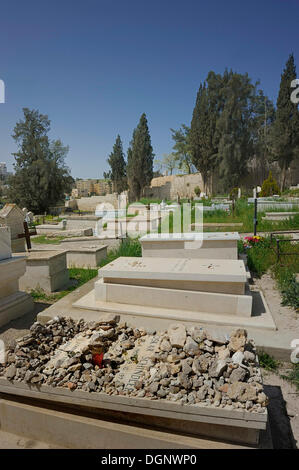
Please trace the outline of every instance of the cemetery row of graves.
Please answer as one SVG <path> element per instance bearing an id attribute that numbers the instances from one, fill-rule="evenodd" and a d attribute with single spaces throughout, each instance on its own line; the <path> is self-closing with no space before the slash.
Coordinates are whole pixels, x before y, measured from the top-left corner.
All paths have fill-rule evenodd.
<path id="1" fill-rule="evenodd" d="M 182 436 L 191 435 L 190 446 L 198 446 L 202 437 L 237 446 L 260 446 L 269 425 L 267 408 L 269 401 L 263 383 L 261 365 L 271 365 L 271 357 L 263 352 L 264 348 L 290 358 L 290 344 L 295 332 L 287 327 L 282 328 L 255 279 L 268 272 L 274 277 L 283 303 L 298 312 L 298 200 L 260 199 L 259 203 L 241 198 L 236 200 L 203 200 L 203 206 L 198 210 L 197 201 L 148 201 L 144 204 L 129 204 L 124 200 L 117 208 L 102 204 L 91 214 L 66 213 L 56 217 L 43 215 L 43 219 L 10 203 L 0 211 L 0 313 L 1 327 L 33 310 L 35 302 L 44 303 L 45 308 L 39 313 L 28 334 L 8 345 L 5 360 L 0 367 L 0 392 L 35 400 L 30 412 L 34 416 L 37 406 L 48 414 L 47 401 L 62 412 L 61 403 L 69 407 L 71 427 L 78 424 L 72 413 L 85 419 L 85 410 L 92 409 L 125 426 L 132 420 L 138 426 L 132 431 L 136 440 L 142 439 L 137 427 L 155 425 L 162 434 L 154 435 L 154 445 L 166 438 L 162 432 L 173 430 Z M 13 420 L 8 419 L 15 405 L 10 403 L 2 426 L 14 433 Z M 26 414 L 22 428 L 33 437 L 39 433 Z M 298 369 L 293 365 L 289 378 L 295 385 L 298 381 Z M 112 433 L 111 442 L 123 439 L 119 428 Z M 67 431 L 61 440 L 69 443 L 71 438 Z M 184 204 L 189 217 L 186 231 Z M 197 210 L 203 214 L 201 226 Z"/>

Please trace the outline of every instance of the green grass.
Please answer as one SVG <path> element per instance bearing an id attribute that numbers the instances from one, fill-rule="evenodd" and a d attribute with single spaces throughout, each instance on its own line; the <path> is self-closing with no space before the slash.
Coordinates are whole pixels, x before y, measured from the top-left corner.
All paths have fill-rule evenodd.
<path id="1" fill-rule="evenodd" d="M 299 363 L 295 364 L 292 364 L 292 367 L 286 374 L 282 374 L 280 375 L 283 379 L 288 381 L 294 385 L 299 392 Z"/>
<path id="2" fill-rule="evenodd" d="M 72 283 L 67 289 L 56 293 L 48 294 L 41 289 L 35 289 L 31 290 L 31 294 L 34 300 L 40 302 L 53 303 L 59 300 L 71 292 L 97 276 L 99 270 L 97 269 L 69 268 L 69 276 Z M 117 258 L 121 256 L 134 257 L 139 257 L 142 253 L 140 241 L 128 238 L 118 248 L 109 252 L 107 257 L 101 262 L 100 267 L 105 265 Z"/>
<path id="3" fill-rule="evenodd" d="M 294 243 L 286 241 L 280 244 L 282 254 L 279 261 L 277 260 L 276 249 L 276 240 L 271 241 L 269 237 L 263 239 L 250 248 L 246 250 L 248 268 L 256 275 L 260 277 L 269 270 L 270 270 L 275 279 L 282 296 L 282 304 L 291 306 L 299 312 L 299 284 L 296 279 L 296 275 L 299 271 L 299 243 Z M 240 251 L 238 252 L 245 252 L 244 248 L 239 243 Z M 282 239 L 284 237 L 278 237 Z"/>
<path id="4" fill-rule="evenodd" d="M 101 267 L 111 262 L 121 256 L 132 257 L 138 257 L 142 256 L 141 244 L 140 243 L 137 239 L 131 239 L 129 238 L 122 242 L 119 248 L 110 251 L 105 259 L 101 261 L 100 266 Z"/>
<path id="5" fill-rule="evenodd" d="M 145 205 L 150 204 L 160 204 L 162 201 L 162 199 L 146 198 L 142 198 L 138 201 L 135 201 L 135 203 L 140 203 Z M 165 202 L 166 204 L 170 204 L 174 201 L 168 200 L 166 200 Z"/>
<path id="6" fill-rule="evenodd" d="M 260 366 L 269 371 L 275 371 L 278 369 L 279 365 L 279 361 L 276 360 L 271 356 L 267 353 L 263 351 L 262 351 L 258 354 Z"/>
<path id="7" fill-rule="evenodd" d="M 59 300 L 77 288 L 81 286 L 98 275 L 98 271 L 99 270 L 95 269 L 72 268 L 68 269 L 70 279 L 72 283 L 68 288 L 62 291 L 56 293 L 48 294 L 40 288 L 31 290 L 31 295 L 35 301 L 41 301 L 49 303 L 53 303 Z"/>
<path id="8" fill-rule="evenodd" d="M 247 199 L 241 199 L 236 201 L 235 207 L 234 211 L 217 210 L 213 211 L 204 211 L 203 216 L 203 223 L 243 223 L 242 227 L 238 228 L 238 232 L 253 232 L 254 204 L 248 204 Z M 299 229 L 299 214 L 287 220 L 273 221 L 262 220 L 265 215 L 265 212 L 258 212 L 258 223 L 257 228 L 259 232 L 264 231 L 269 232 L 277 230 L 282 230 Z M 197 201 L 192 201 L 191 219 L 191 223 L 195 223 L 195 205 Z M 223 231 L 223 227 L 220 228 L 213 227 L 209 228 L 204 228 L 204 231 Z M 202 202 L 205 207 L 211 205 L 211 200 L 203 200 Z M 169 217 L 170 233 L 172 233 L 172 216 L 170 213 Z M 235 231 L 235 227 L 227 227 L 227 231 Z"/>
<path id="9" fill-rule="evenodd" d="M 46 235 L 42 235 L 32 238 L 31 239 L 32 242 L 38 244 L 59 244 L 65 237 L 66 236 L 51 237 L 48 238 Z"/>

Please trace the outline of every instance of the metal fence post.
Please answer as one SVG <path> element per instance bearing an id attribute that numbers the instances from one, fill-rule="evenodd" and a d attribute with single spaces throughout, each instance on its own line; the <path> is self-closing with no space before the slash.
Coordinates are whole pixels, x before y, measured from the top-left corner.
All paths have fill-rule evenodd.
<path id="1" fill-rule="evenodd" d="M 253 218 L 254 226 L 254 236 L 256 236 L 257 232 L 257 226 L 258 222 L 257 217 L 257 198 L 255 198 L 254 203 L 254 220 Z"/>

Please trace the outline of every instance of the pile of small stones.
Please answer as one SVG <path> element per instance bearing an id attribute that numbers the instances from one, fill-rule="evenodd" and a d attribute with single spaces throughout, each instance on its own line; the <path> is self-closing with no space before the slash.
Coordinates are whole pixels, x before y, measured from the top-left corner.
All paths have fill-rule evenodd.
<path id="1" fill-rule="evenodd" d="M 127 395 L 152 399 L 165 399 L 184 404 L 198 404 L 232 409 L 239 408 L 254 412 L 264 412 L 268 401 L 263 389 L 262 381 L 254 341 L 248 340 L 246 330 L 237 329 L 229 336 L 209 332 L 197 326 L 187 328 L 181 324 L 171 324 L 167 331 L 158 332 L 132 327 L 120 322 L 116 316 L 111 316 L 104 321 L 95 322 L 75 321 L 69 318 L 57 317 L 45 324 L 35 322 L 32 326 L 29 334 L 9 345 L 6 364 L 0 367 L 0 374 L 12 381 L 38 385 L 42 384 L 55 387 L 65 387 L 69 389 L 120 395 Z M 133 386 L 129 391 L 117 375 L 123 362 L 138 362 L 138 357 L 129 357 L 128 351 L 141 342 L 146 335 L 159 335 L 156 352 L 152 353 L 139 380 Z M 89 346 L 77 353 L 69 353 L 68 359 L 54 368 L 47 368 L 47 364 L 59 348 L 78 334 L 89 339 Z M 104 352 L 102 367 L 94 363 L 93 353 L 100 346 Z"/>
<path id="2" fill-rule="evenodd" d="M 134 347 L 136 339 L 146 334 L 145 330 L 129 328 L 126 324 L 117 323 L 118 318 L 114 315 L 106 321 L 94 322 L 86 322 L 82 319 L 77 322 L 71 319 L 58 316 L 44 324 L 36 322 L 31 326 L 29 334 L 9 344 L 5 366 L 0 364 L 0 374 L 10 380 L 18 382 L 24 381 L 31 384 L 41 385 L 62 386 L 71 389 L 81 389 L 87 391 L 104 391 L 108 393 L 114 392 L 106 387 L 112 380 L 119 367 L 124 361 L 124 352 Z M 78 353 L 69 352 L 69 359 L 55 368 L 48 369 L 47 365 L 59 348 L 63 349 L 63 345 L 79 334 L 83 337 L 90 338 L 89 347 Z M 118 350 L 119 356 L 112 360 L 108 351 L 104 354 L 103 369 L 93 363 L 92 349 L 101 346 L 105 352 L 109 350 L 110 346 L 117 340 L 119 336 L 125 338 Z"/>
<path id="3" fill-rule="evenodd" d="M 139 391 L 136 395 L 140 397 L 144 396 L 161 398 L 165 398 L 185 404 L 193 404 L 200 403 L 206 406 L 211 405 L 218 407 L 241 408 L 254 412 L 264 412 L 268 402 L 267 397 L 263 391 L 262 379 L 254 342 L 247 339 L 247 332 L 243 329 L 237 329 L 229 336 L 215 333 L 210 334 L 202 328 L 195 326 L 187 329 L 181 324 L 173 324 L 161 337 L 159 349 L 152 358 L 153 364 L 135 386 Z"/>

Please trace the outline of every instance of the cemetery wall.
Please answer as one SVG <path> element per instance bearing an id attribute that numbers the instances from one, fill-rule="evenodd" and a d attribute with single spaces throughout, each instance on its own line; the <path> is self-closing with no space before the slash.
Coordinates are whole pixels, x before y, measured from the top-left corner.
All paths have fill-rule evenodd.
<path id="1" fill-rule="evenodd" d="M 84 197 L 77 199 L 76 200 L 78 209 L 82 211 L 87 211 L 94 212 L 97 206 L 98 205 L 102 203 L 108 203 L 112 204 L 116 209 L 117 207 L 117 202 L 118 202 L 116 193 L 112 194 L 109 194 L 105 196 L 98 196 Z"/>
<path id="2" fill-rule="evenodd" d="M 161 199 L 176 199 L 177 195 L 182 198 L 189 198 L 195 195 L 194 191 L 195 187 L 199 187 L 203 191 L 203 183 L 202 178 L 200 173 L 185 175 L 171 175 L 155 178 L 151 182 L 151 186 L 145 189 L 145 197 Z"/>

